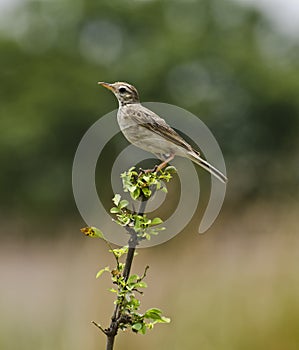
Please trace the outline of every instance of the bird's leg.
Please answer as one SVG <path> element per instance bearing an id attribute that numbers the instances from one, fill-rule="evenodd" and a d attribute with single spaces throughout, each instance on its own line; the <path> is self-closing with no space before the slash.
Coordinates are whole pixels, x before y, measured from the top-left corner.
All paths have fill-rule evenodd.
<path id="1" fill-rule="evenodd" d="M 155 165 L 153 169 L 146 169 L 139 168 L 140 174 L 139 172 L 139 176 L 143 174 L 148 174 L 146 173 L 154 172 L 156 173 L 160 171 L 172 160 L 173 160 L 175 155 L 173 154 L 171 154 L 167 159 L 158 165 Z"/>
<path id="2" fill-rule="evenodd" d="M 171 154 L 168 158 L 157 166 L 157 165 L 155 166 L 153 170 L 154 172 L 158 172 L 162 170 L 171 160 L 173 160 L 175 155 L 173 154 Z"/>

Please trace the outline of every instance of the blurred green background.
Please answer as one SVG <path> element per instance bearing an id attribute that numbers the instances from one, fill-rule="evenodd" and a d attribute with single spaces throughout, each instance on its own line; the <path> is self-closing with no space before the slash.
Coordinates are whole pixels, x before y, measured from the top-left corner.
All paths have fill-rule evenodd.
<path id="1" fill-rule="evenodd" d="M 266 12 L 262 12 L 248 1 L 206 0 L 191 1 L 133 0 L 98 1 L 84 0 L 37 1 L 0 1 L 0 115 L 0 189 L 1 246 L 0 251 L 0 349 L 104 349 L 105 338 L 89 323 L 94 319 L 105 326 L 109 321 L 114 303 L 106 289 L 110 287 L 108 279 L 94 280 L 95 273 L 102 266 L 112 263 L 102 244 L 81 236 L 78 229 L 84 224 L 75 206 L 71 184 L 71 168 L 76 149 L 86 130 L 100 117 L 118 107 L 115 98 L 97 86 L 97 81 L 128 81 L 137 87 L 143 101 L 165 102 L 185 108 L 202 119 L 212 131 L 223 151 L 230 180 L 222 213 L 207 234 L 200 236 L 195 232 L 203 208 L 183 233 L 161 246 L 141 251 L 135 263 L 135 271 L 140 274 L 146 264 L 151 265 L 147 280 L 150 286 L 143 297 L 144 308 L 158 306 L 172 319 L 172 324 L 158 326 L 146 336 L 122 334 L 117 337 L 116 349 L 150 349 L 154 347 L 170 349 L 274 349 L 294 350 L 299 348 L 299 280 L 298 269 L 299 247 L 298 228 L 299 152 L 299 28 L 291 30 L 287 1 L 281 11 L 286 13 L 280 25 L 269 17 L 277 2 L 264 2 Z"/>

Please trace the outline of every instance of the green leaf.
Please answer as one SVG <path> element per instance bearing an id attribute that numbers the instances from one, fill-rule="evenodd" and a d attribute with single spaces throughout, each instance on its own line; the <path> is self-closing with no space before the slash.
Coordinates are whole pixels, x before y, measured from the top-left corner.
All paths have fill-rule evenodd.
<path id="1" fill-rule="evenodd" d="M 171 321 L 171 319 L 164 316 L 162 316 L 161 319 L 161 321 L 159 322 L 164 323 L 170 323 Z"/>
<path id="2" fill-rule="evenodd" d="M 143 281 L 141 281 L 135 284 L 135 288 L 147 288 L 147 284 Z"/>
<path id="3" fill-rule="evenodd" d="M 153 309 L 149 309 L 145 312 L 144 317 L 145 318 L 146 318 L 154 320 L 162 320 L 162 311 L 160 309 L 156 308 L 151 308 Z"/>
<path id="4" fill-rule="evenodd" d="M 147 330 L 145 323 L 140 331 L 139 329 L 139 333 L 144 334 L 146 333 L 146 328 Z"/>
<path id="5" fill-rule="evenodd" d="M 149 188 L 145 187 L 141 189 L 143 190 L 142 191 L 145 197 L 150 197 L 152 192 Z"/>
<path id="6" fill-rule="evenodd" d="M 130 192 L 131 196 L 134 200 L 138 199 L 138 198 L 140 195 L 140 190 L 141 189 L 137 188 L 132 192 Z"/>
<path id="7" fill-rule="evenodd" d="M 98 278 L 105 272 L 109 272 L 110 270 L 109 266 L 106 266 L 106 267 L 98 271 L 96 275 L 96 278 Z"/>
<path id="8" fill-rule="evenodd" d="M 116 248 L 112 250 L 109 250 L 109 252 L 112 252 L 116 257 L 120 258 L 120 257 L 128 252 L 128 246 L 125 246 L 121 248 Z M 121 264 L 119 265 L 123 265 L 125 264 Z"/>
<path id="9" fill-rule="evenodd" d="M 132 329 L 136 330 L 137 331 L 141 330 L 143 326 L 143 324 L 141 323 L 136 323 L 132 325 Z"/>
<path id="10" fill-rule="evenodd" d="M 118 206 L 119 202 L 120 202 L 121 196 L 119 194 L 115 194 L 114 198 L 112 200 L 115 205 Z"/>
<path id="11" fill-rule="evenodd" d="M 126 200 L 121 200 L 119 204 L 119 208 L 121 209 L 128 206 L 129 202 Z"/>
<path id="12" fill-rule="evenodd" d="M 145 237 L 147 241 L 148 239 L 148 242 L 151 238 L 150 234 L 147 234 L 146 232 Z"/>
<path id="13" fill-rule="evenodd" d="M 135 283 L 139 278 L 139 276 L 135 274 L 131 275 L 128 279 L 128 283 Z"/>
<path id="14" fill-rule="evenodd" d="M 139 216 L 136 216 L 135 218 L 134 229 L 137 233 L 141 228 L 142 224 Z"/>
<path id="15" fill-rule="evenodd" d="M 125 215 L 118 215 L 119 221 L 118 219 L 119 224 L 123 226 L 127 226 L 130 222 L 130 217 L 127 217 L 126 213 Z"/>
<path id="16" fill-rule="evenodd" d="M 143 216 L 143 221 L 145 226 L 146 225 L 147 226 L 151 224 L 152 220 L 146 217 L 145 213 Z"/>
<path id="17" fill-rule="evenodd" d="M 146 183 L 149 182 L 150 178 L 150 176 L 146 174 L 145 173 L 142 177 L 142 178 Z"/>
<path id="18" fill-rule="evenodd" d="M 161 231 L 165 229 L 164 227 L 160 227 L 162 228 L 149 229 L 149 232 L 147 232 L 151 235 L 158 235 L 159 233 L 159 231 Z"/>
<path id="19" fill-rule="evenodd" d="M 173 174 L 177 173 L 177 169 L 173 166 L 168 166 L 165 168 L 165 172 L 167 172 Z"/>
<path id="20" fill-rule="evenodd" d="M 116 207 L 112 207 L 110 210 L 110 213 L 119 213 L 120 211 L 120 209 Z"/>
<path id="21" fill-rule="evenodd" d="M 163 223 L 163 220 L 161 218 L 157 217 L 153 219 L 152 218 L 151 227 L 153 225 L 157 225 Z"/>

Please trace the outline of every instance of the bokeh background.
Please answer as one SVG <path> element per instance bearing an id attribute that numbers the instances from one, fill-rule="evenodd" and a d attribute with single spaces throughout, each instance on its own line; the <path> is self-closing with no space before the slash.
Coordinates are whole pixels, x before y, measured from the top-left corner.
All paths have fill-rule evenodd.
<path id="1" fill-rule="evenodd" d="M 113 298 L 107 290 L 110 286 L 108 275 L 95 281 L 95 275 L 99 268 L 113 262 L 102 243 L 82 236 L 78 229 L 85 225 L 77 211 L 72 194 L 71 181 L 71 167 L 76 148 L 86 130 L 101 116 L 117 107 L 114 97 L 96 85 L 97 81 L 127 81 L 137 86 L 143 101 L 167 102 L 185 108 L 202 119 L 215 135 L 223 151 L 230 181 L 223 210 L 212 228 L 202 237 L 196 231 L 204 206 L 200 204 L 194 219 L 179 236 L 160 246 L 140 251 L 133 270 L 141 274 L 146 263 L 150 265 L 147 280 L 149 287 L 142 298 L 143 308 L 160 307 L 172 320 L 172 324 L 158 326 L 146 336 L 124 333 L 117 336 L 116 349 L 154 348 L 222 350 L 247 349 L 295 350 L 299 348 L 299 242 L 298 231 L 299 137 L 299 5 L 297 1 L 263 0 L 203 0 L 173 1 L 151 0 L 114 1 L 68 0 L 53 1 L 1 0 L 0 5 L 0 164 L 0 208 L 1 239 L 0 254 L 0 348 L 4 350 L 104 349 L 105 339 L 89 321 L 94 320 L 107 326 L 113 307 Z M 116 155 L 121 144 L 115 142 L 109 155 Z M 106 156 L 97 173 L 110 162 Z M 199 171 L 205 184 L 209 178 Z"/>

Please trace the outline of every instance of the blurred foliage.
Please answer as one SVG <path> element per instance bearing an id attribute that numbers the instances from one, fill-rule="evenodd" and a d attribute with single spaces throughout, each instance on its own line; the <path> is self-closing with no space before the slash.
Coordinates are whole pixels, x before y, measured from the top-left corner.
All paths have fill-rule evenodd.
<path id="1" fill-rule="evenodd" d="M 256 10 L 242 7 L 229 1 L 220 0 L 182 1 L 94 1 L 88 0 L 34 1 L 24 0 L 0 21 L 0 63 L 1 67 L 0 106 L 0 160 L 3 168 L 0 174 L 1 198 L 0 207 L 6 212 L 32 211 L 41 215 L 72 212 L 74 205 L 71 186 L 71 166 L 77 146 L 86 129 L 101 116 L 117 107 L 114 97 L 100 91 L 95 82 L 123 80 L 136 85 L 143 101 L 156 101 L 172 103 L 189 110 L 203 119 L 217 138 L 226 158 L 230 183 L 230 198 L 235 200 L 265 196 L 293 196 L 298 190 L 299 79 L 299 45 L 293 39 L 282 37 Z"/>

